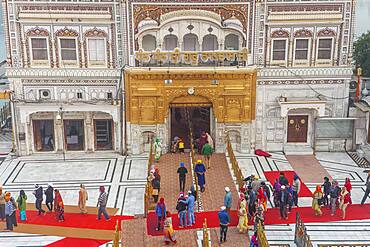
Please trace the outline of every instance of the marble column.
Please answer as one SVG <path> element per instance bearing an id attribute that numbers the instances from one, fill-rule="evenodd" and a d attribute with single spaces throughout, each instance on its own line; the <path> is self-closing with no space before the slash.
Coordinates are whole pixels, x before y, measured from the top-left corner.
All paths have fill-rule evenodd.
<path id="1" fill-rule="evenodd" d="M 85 129 L 86 127 L 85 134 L 85 150 L 88 152 L 93 152 L 95 148 L 94 145 L 95 135 L 93 125 L 92 113 L 90 111 L 83 115 L 85 115 Z"/>
<path id="2" fill-rule="evenodd" d="M 63 128 L 64 128 L 63 124 L 62 119 L 58 120 L 55 120 L 55 126 L 54 124 L 55 132 L 55 141 L 56 149 L 57 153 L 63 153 L 64 147 L 64 133 Z M 55 113 L 55 117 L 57 114 L 59 113 Z"/>

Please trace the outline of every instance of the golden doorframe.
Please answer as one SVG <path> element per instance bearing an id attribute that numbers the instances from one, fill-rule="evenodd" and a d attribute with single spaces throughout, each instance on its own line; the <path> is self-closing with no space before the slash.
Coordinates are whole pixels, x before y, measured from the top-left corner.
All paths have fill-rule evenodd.
<path id="1" fill-rule="evenodd" d="M 161 124 L 165 123 L 165 119 L 168 115 L 170 106 L 179 105 L 188 106 L 192 105 L 201 106 L 203 105 L 212 106 L 217 123 L 242 123 L 249 122 L 255 118 L 256 88 L 256 68 L 250 68 L 225 67 L 215 68 L 211 68 L 187 67 L 185 68 L 129 68 L 125 70 L 125 82 L 126 120 L 132 124 L 146 125 Z"/>

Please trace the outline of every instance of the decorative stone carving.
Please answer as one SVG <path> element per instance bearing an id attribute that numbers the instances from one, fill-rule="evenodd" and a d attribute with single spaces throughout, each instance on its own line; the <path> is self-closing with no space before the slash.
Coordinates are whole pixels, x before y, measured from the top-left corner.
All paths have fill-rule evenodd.
<path id="1" fill-rule="evenodd" d="M 288 38 L 290 36 L 288 32 L 286 30 L 280 29 L 281 30 L 277 30 L 271 33 L 271 37 L 274 38 Z"/>
<path id="2" fill-rule="evenodd" d="M 312 37 L 313 35 L 311 31 L 303 28 L 303 29 L 298 30 L 294 33 L 294 37 L 296 38 L 305 37 Z"/>
<path id="3" fill-rule="evenodd" d="M 319 31 L 317 35 L 320 37 L 331 37 L 336 36 L 336 32 L 334 30 L 327 28 L 324 29 Z"/>

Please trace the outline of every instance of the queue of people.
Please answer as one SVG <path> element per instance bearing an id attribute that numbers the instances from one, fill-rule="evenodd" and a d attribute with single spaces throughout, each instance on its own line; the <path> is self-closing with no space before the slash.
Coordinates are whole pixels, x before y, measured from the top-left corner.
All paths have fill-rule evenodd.
<path id="1" fill-rule="evenodd" d="M 27 202 L 28 198 L 24 190 L 20 190 L 19 194 L 16 200 L 10 192 L 4 191 L 0 185 L 0 221 L 6 221 L 6 230 L 12 231 L 15 226 L 17 226 L 17 218 L 16 213 L 18 209 L 19 214 L 18 217 L 21 222 L 27 221 L 28 217 L 26 212 L 27 208 Z M 42 216 L 46 214 L 46 212 L 43 208 L 44 195 L 45 197 L 45 204 L 49 213 L 55 212 L 55 217 L 58 222 L 65 222 L 65 217 L 64 210 L 65 208 L 61 193 L 58 189 L 54 188 L 50 182 L 44 192 L 42 185 L 36 184 L 32 193 L 35 197 L 35 207 L 38 212 L 38 216 Z M 100 220 L 102 213 L 106 220 L 111 220 L 106 210 L 108 195 L 105 191 L 104 185 L 99 187 L 100 194 L 98 200 L 98 215 L 97 219 Z M 81 214 L 86 214 L 88 213 L 86 205 L 88 198 L 88 194 L 85 186 L 81 183 L 79 193 L 78 205 Z"/>

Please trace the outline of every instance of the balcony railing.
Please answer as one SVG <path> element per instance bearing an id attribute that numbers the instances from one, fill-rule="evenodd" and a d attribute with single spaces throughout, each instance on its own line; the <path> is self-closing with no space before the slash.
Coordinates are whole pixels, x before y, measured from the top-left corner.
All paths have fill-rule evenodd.
<path id="1" fill-rule="evenodd" d="M 193 66 L 244 66 L 247 64 L 248 56 L 248 49 L 244 48 L 240 50 L 227 50 L 205 51 L 180 51 L 179 47 L 171 51 L 161 51 L 159 48 L 154 51 L 145 51 L 141 49 L 135 52 L 135 56 L 136 66 L 147 67 L 170 67 Z"/>

